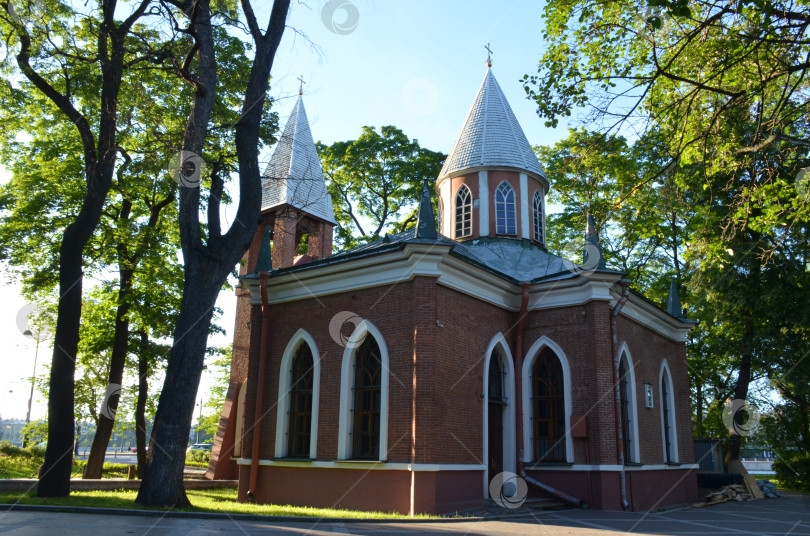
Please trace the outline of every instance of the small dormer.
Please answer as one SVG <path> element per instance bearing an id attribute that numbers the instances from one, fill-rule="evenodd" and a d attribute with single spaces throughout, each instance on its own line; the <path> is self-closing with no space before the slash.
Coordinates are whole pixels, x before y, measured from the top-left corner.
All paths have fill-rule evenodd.
<path id="1" fill-rule="evenodd" d="M 487 236 L 530 240 L 545 246 L 545 199 L 549 185 L 541 166 L 493 74 L 489 61 L 486 75 L 458 136 L 447 158 L 436 183 L 440 198 L 440 230 L 443 235 L 461 241 Z"/>

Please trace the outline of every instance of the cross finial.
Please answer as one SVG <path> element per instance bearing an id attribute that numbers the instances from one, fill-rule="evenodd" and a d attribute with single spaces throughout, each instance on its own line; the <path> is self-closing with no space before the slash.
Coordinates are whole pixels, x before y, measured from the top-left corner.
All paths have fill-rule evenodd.
<path id="1" fill-rule="evenodd" d="M 486 47 L 485 45 L 485 49 L 488 51 L 487 62 L 487 67 L 491 67 L 492 66 L 491 57 L 492 52 L 490 47 L 490 43 L 487 43 Z"/>
<path id="2" fill-rule="evenodd" d="M 301 95 L 303 94 L 303 89 L 304 81 L 303 76 L 300 76 L 296 79 L 300 81 L 299 90 L 298 94 Z"/>

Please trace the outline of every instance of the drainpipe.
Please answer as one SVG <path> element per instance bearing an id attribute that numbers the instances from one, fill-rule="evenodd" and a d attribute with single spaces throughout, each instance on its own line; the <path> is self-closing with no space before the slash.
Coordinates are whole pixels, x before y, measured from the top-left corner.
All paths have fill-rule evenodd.
<path id="1" fill-rule="evenodd" d="M 257 377 L 257 389 L 253 430 L 253 439 L 252 443 L 250 476 L 247 497 L 248 501 L 254 501 L 257 484 L 261 433 L 262 429 L 263 405 L 263 397 L 266 357 L 269 334 L 269 308 L 267 296 L 267 281 L 270 272 L 259 272 L 262 313 L 261 336 L 259 359 L 259 365 Z"/>
<path id="2" fill-rule="evenodd" d="M 518 321 L 516 328 L 515 353 L 516 382 L 515 387 L 516 408 L 517 464 L 517 474 L 530 484 L 567 503 L 580 508 L 588 508 L 587 502 L 567 494 L 531 477 L 526 473 L 524 465 L 523 436 L 522 376 L 523 356 L 523 332 L 529 297 L 529 283 L 525 281 L 520 283 L 522 298 Z"/>
<path id="3" fill-rule="evenodd" d="M 617 353 L 618 338 L 617 329 L 617 318 L 629 296 L 630 284 L 630 280 L 624 278 L 618 282 L 622 289 L 621 297 L 613 308 L 611 316 L 611 327 L 612 333 L 611 346 L 613 357 L 613 371 L 614 393 L 615 402 L 614 405 L 614 412 L 617 434 L 617 451 L 618 463 L 620 467 L 620 494 L 622 507 L 626 512 L 629 508 L 629 504 L 627 500 L 626 487 L 625 457 L 623 435 L 623 426 L 621 412 L 621 391 L 619 373 L 619 357 Z"/>

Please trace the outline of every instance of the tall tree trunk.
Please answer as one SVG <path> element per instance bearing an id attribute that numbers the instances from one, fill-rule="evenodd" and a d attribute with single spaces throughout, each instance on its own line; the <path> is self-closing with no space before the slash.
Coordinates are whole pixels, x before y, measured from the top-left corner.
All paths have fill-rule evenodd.
<path id="1" fill-rule="evenodd" d="M 219 202 L 224 186 L 222 178 L 212 173 L 207 210 L 207 243 L 202 243 L 200 219 L 200 188 L 181 188 L 179 211 L 181 244 L 185 263 L 183 296 L 173 345 L 153 427 L 145 474 L 135 502 L 146 505 L 183 507 L 189 504 L 182 482 L 186 440 L 191 427 L 196 397 L 204 362 L 207 339 L 215 301 L 228 275 L 247 249 L 256 230 L 260 211 L 261 187 L 258 148 L 262 114 L 274 57 L 284 30 L 291 0 L 274 0 L 267 28 L 262 32 L 249 0 L 242 0 L 241 4 L 254 45 L 254 58 L 242 105 L 243 114 L 235 126 L 235 140 L 239 171 L 239 206 L 231 228 L 223 236 L 220 224 Z M 198 47 L 197 60 L 196 92 L 183 143 L 183 149 L 200 155 L 203 149 L 217 85 L 215 51 L 211 26 L 210 0 L 199 0 L 194 7 L 191 32 Z"/>
<path id="2" fill-rule="evenodd" d="M 70 490 L 70 478 L 73 458 L 74 434 L 74 384 L 75 362 L 78 347 L 82 292 L 82 249 L 96 225 L 91 222 L 79 226 L 78 219 L 66 229 L 60 249 L 60 296 L 57 308 L 58 313 L 53 346 L 53 354 L 49 384 L 48 413 L 48 439 L 45 457 L 37 487 L 37 496 L 44 497 L 68 496 Z"/>
<path id="3" fill-rule="evenodd" d="M 752 354 L 752 350 L 754 338 L 754 329 L 750 316 L 747 316 L 743 328 L 740 363 L 737 381 L 734 393 L 734 399 L 745 401 L 747 397 L 751 376 Z M 732 432 L 730 438 L 727 461 L 739 460 L 741 444 L 741 436 Z M 743 424 L 744 411 L 738 411 L 732 416 L 736 424 L 735 428 L 741 428 Z"/>
<path id="4" fill-rule="evenodd" d="M 149 355 L 148 353 L 149 341 L 147 333 L 145 329 L 139 330 L 140 344 L 138 355 L 138 394 L 135 412 L 136 432 L 137 462 L 137 470 L 138 478 L 143 479 L 146 465 L 146 426 L 145 411 L 148 394 L 148 367 Z"/>
<path id="5" fill-rule="evenodd" d="M 108 386 L 117 387 L 117 392 L 108 389 L 107 393 L 110 397 L 102 401 L 98 424 L 89 455 L 83 474 L 83 479 L 102 479 L 102 471 L 106 453 L 115 423 L 115 416 L 120 400 L 120 395 L 126 359 L 128 352 L 130 296 L 132 281 L 132 270 L 125 268 L 121 268 L 121 261 L 119 257 L 119 269 L 120 277 L 117 309 L 115 322 L 113 346 L 110 361 L 108 380 Z"/>
<path id="6" fill-rule="evenodd" d="M 190 505 L 183 484 L 183 471 L 188 434 L 192 423 L 196 397 L 203 368 L 210 323 L 216 298 L 221 287 L 220 275 L 211 270 L 200 270 L 195 277 L 187 277 L 183 295 L 182 305 L 175 332 L 174 344 L 169 357 L 165 380 L 161 393 L 150 440 L 143 481 L 136 501 L 142 504 L 183 507 Z"/>
<path id="7" fill-rule="evenodd" d="M 115 18 L 116 0 L 101 2 L 101 14 L 104 21 L 97 29 L 97 59 L 101 74 L 101 81 L 97 129 L 91 128 L 89 121 L 74 105 L 69 94 L 63 94 L 31 65 L 32 42 L 27 31 L 19 34 L 19 49 L 16 59 L 22 74 L 76 126 L 82 144 L 86 191 L 79 214 L 65 229 L 60 247 L 59 284 L 60 297 L 58 302 L 56 328 L 53 344 L 54 350 L 49 383 L 48 418 L 48 441 L 45 458 L 37 488 L 38 497 L 69 495 L 74 435 L 74 385 L 75 363 L 78 348 L 82 294 L 83 249 L 99 223 L 104 203 L 111 185 L 118 152 L 116 140 L 117 126 L 117 101 L 121 85 L 126 49 L 126 37 L 137 20 L 146 13 L 151 0 L 142 0 L 127 19 L 119 25 Z"/>

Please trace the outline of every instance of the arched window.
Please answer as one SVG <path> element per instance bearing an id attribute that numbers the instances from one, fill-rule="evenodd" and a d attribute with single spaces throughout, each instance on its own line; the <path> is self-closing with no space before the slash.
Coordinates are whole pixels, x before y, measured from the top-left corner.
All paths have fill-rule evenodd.
<path id="1" fill-rule="evenodd" d="M 353 405 L 352 458 L 359 459 L 379 459 L 379 454 L 381 396 L 381 384 L 382 368 L 379 348 L 373 337 L 367 337 L 358 350 L 354 366 Z"/>
<path id="2" fill-rule="evenodd" d="M 636 397 L 634 376 L 627 352 L 623 352 L 619 362 L 619 383 L 622 435 L 624 451 L 624 462 L 635 463 L 639 462 L 638 455 L 639 450 L 637 437 L 636 410 Z"/>
<path id="3" fill-rule="evenodd" d="M 534 459 L 539 462 L 566 462 L 565 385 L 562 366 L 560 360 L 550 348 L 545 348 L 537 358 L 532 368 L 531 380 L 532 388 L 531 397 L 532 411 L 532 438 Z"/>
<path id="4" fill-rule="evenodd" d="M 506 403 L 504 391 L 504 378 L 506 373 L 499 349 L 496 348 L 492 353 L 489 366 L 488 375 L 488 401 L 501 404 Z"/>
<path id="5" fill-rule="evenodd" d="M 472 234 L 472 195 L 469 189 L 466 185 L 462 184 L 458 190 L 455 199 L 455 238 L 459 238 L 468 236 Z"/>
<path id="6" fill-rule="evenodd" d="M 515 472 L 517 460 L 516 412 L 515 381 L 514 362 L 508 345 L 502 333 L 496 333 L 488 345 L 483 357 L 483 396 L 484 400 L 483 415 L 483 458 L 485 462 L 484 481 L 484 495 L 489 496 L 488 487 L 491 478 L 503 471 Z"/>
<path id="7" fill-rule="evenodd" d="M 290 376 L 292 381 L 289 393 L 290 403 L 289 415 L 287 457 L 310 457 L 310 450 L 311 428 L 314 369 L 312 353 L 309 345 L 301 343 L 293 359 Z"/>
<path id="8" fill-rule="evenodd" d="M 305 330 L 299 329 L 289 342 L 283 354 L 280 367 L 277 412 L 275 456 L 279 458 L 287 457 L 304 458 L 316 458 L 320 365 L 318 350 L 314 340 Z"/>
<path id="9" fill-rule="evenodd" d="M 678 459 L 677 454 L 677 435 L 675 427 L 674 399 L 671 380 L 668 367 L 665 361 L 662 365 L 660 385 L 662 428 L 662 435 L 664 447 L 664 458 L 666 463 L 677 463 Z"/>
<path id="10" fill-rule="evenodd" d="M 533 196 L 533 224 L 534 240 L 542 244 L 544 243 L 543 214 L 543 206 L 542 208 L 543 201 L 542 196 L 539 190 L 536 190 Z"/>
<path id="11" fill-rule="evenodd" d="M 496 234 L 509 235 L 516 235 L 516 221 L 515 194 L 514 190 L 510 184 L 504 181 L 497 188 L 495 194 L 496 228 Z"/>
<path id="12" fill-rule="evenodd" d="M 338 459 L 386 460 L 387 454 L 388 374 L 388 352 L 380 331 L 370 322 L 363 320 L 357 326 L 345 345 L 341 373 L 340 400 L 340 414 L 338 442 Z"/>

